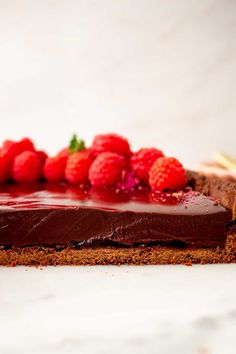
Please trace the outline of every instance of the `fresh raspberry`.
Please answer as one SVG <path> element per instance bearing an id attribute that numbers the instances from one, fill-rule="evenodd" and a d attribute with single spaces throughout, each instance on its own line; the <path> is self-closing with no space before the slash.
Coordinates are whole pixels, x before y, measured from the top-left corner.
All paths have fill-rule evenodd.
<path id="1" fill-rule="evenodd" d="M 128 142 L 127 139 L 123 138 L 123 137 L 116 134 L 104 134 L 102 135 L 98 135 L 94 138 L 91 149 L 95 156 L 96 156 L 101 153 L 106 152 L 111 152 L 116 153 L 122 155 L 126 157 L 129 157 L 131 153 L 130 151 L 130 147 Z"/>
<path id="2" fill-rule="evenodd" d="M 46 154 L 47 153 L 41 150 L 37 151 L 36 152 L 42 164 L 43 166 L 45 162 L 48 157 L 48 155 Z"/>
<path id="3" fill-rule="evenodd" d="M 137 152 L 132 155 L 131 160 L 131 168 L 135 173 L 139 180 L 145 183 L 148 183 L 149 177 L 149 171 L 155 161 L 159 158 L 164 156 L 163 152 L 155 148 L 142 148 Z"/>
<path id="4" fill-rule="evenodd" d="M 102 153 L 95 159 L 90 168 L 89 175 L 89 179 L 92 185 L 96 187 L 114 186 L 121 180 L 122 174 L 126 167 L 126 161 L 124 157 L 115 153 L 109 152 Z"/>
<path id="5" fill-rule="evenodd" d="M 37 154 L 36 152 L 29 151 L 25 151 L 20 154 L 16 156 L 13 162 L 12 169 L 12 177 L 14 181 L 24 183 L 32 182 L 36 181 L 40 179 L 42 174 L 42 165 L 40 159 Z"/>
<path id="6" fill-rule="evenodd" d="M 66 155 L 61 155 L 59 154 L 53 157 L 48 157 L 45 162 L 44 169 L 44 175 L 45 179 L 49 182 L 56 183 L 62 182 L 64 180 L 65 176 L 65 171 L 67 160 L 68 159 Z"/>
<path id="7" fill-rule="evenodd" d="M 15 157 L 25 151 L 36 151 L 32 142 L 29 138 L 23 138 L 23 139 L 17 142 L 15 142 L 11 140 L 6 140 L 3 144 L 2 149 L 2 153 L 7 155 L 8 159 L 12 162 Z"/>
<path id="8" fill-rule="evenodd" d="M 172 157 L 161 157 L 155 161 L 151 168 L 149 172 L 149 183 L 152 189 L 162 191 L 168 189 L 172 190 L 176 190 L 181 189 L 185 187 L 187 181 L 186 172 L 182 165 L 176 158 Z"/>
<path id="9" fill-rule="evenodd" d="M 61 150 L 60 150 L 57 155 L 58 157 L 63 158 L 63 157 L 67 159 L 69 157 L 70 151 L 69 153 L 69 148 L 65 148 Z"/>
<path id="10" fill-rule="evenodd" d="M 81 150 L 69 156 L 66 167 L 65 174 L 67 181 L 71 183 L 72 184 L 83 184 L 87 182 L 88 182 L 88 176 L 90 167 L 93 161 L 90 151 L 85 150 Z"/>
<path id="11" fill-rule="evenodd" d="M 0 149 L 0 183 L 6 183 L 10 176 L 10 173 L 11 165 L 7 155 L 2 152 L 2 149 Z"/>
<path id="12" fill-rule="evenodd" d="M 10 178 L 11 172 L 11 168 L 15 157 L 20 154 L 24 151 L 34 151 L 34 146 L 30 139 L 29 138 L 25 138 L 17 142 L 11 140 L 7 140 L 3 142 L 2 148 L 0 150 L 0 183 L 4 183 L 5 182 Z"/>

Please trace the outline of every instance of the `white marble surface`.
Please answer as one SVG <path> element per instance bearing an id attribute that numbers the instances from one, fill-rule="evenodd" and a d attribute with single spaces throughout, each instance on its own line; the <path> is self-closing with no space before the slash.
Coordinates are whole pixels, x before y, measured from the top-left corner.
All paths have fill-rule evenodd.
<path id="1" fill-rule="evenodd" d="M 7 354 L 42 354 L 78 353 L 89 354 L 95 353 L 104 354 L 157 354 L 235 354 L 236 308 L 236 289 L 235 285 L 236 265 L 213 265 L 211 266 L 177 266 L 115 267 L 51 267 L 40 269 L 19 267 L 12 269 L 0 268 L 0 353 Z"/>

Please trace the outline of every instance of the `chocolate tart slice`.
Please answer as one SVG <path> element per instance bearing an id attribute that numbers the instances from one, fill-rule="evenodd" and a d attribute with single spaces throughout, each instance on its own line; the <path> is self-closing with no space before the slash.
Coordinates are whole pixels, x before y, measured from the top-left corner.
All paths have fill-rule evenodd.
<path id="1" fill-rule="evenodd" d="M 236 262 L 236 244 L 233 218 L 235 218 L 236 183 L 223 180 L 216 177 L 207 177 L 194 172 L 188 172 L 189 186 L 184 191 L 171 193 L 151 192 L 147 190 L 135 190 L 131 192 L 74 188 L 66 185 L 52 186 L 44 184 L 31 185 L 27 187 L 10 184 L 1 187 L 0 194 L 0 264 L 9 266 L 18 265 L 84 265 L 107 264 L 166 264 L 223 263 Z"/>

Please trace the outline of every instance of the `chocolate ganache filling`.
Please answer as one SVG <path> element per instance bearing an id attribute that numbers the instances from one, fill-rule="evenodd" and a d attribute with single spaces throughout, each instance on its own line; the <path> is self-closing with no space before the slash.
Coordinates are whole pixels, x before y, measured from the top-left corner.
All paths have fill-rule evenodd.
<path id="1" fill-rule="evenodd" d="M 207 247 L 211 248 L 224 245 L 227 233 L 227 225 L 232 217 L 231 212 L 211 198 L 190 190 L 183 192 L 170 193 L 152 192 L 143 190 L 130 192 L 88 189 L 81 189 L 64 185 L 56 186 L 38 184 L 25 187 L 17 185 L 8 185 L 0 188 L 0 245 L 12 247 L 69 245 L 84 246 L 100 246 L 110 244 L 124 246 L 158 244 L 166 244 L 176 242 L 189 247 Z"/>

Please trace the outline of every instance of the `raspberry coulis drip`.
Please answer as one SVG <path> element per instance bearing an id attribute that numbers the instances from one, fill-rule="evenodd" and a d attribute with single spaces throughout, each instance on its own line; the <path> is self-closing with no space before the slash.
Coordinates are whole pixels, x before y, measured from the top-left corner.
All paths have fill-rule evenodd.
<path id="1" fill-rule="evenodd" d="M 170 206 L 187 207 L 191 204 L 201 207 L 211 205 L 215 206 L 216 204 L 214 199 L 210 197 L 206 197 L 188 188 L 183 191 L 178 191 L 174 192 L 168 191 L 167 192 L 151 191 L 144 187 L 130 190 L 119 188 L 114 189 L 106 188 L 78 187 L 65 184 L 31 183 L 33 184 L 8 184 L 0 186 L 0 208 L 10 206 L 13 208 L 49 207 L 54 206 L 59 208 L 66 206 L 78 206 L 86 202 L 89 206 L 100 207 L 107 203 L 110 208 L 118 209 L 123 208 L 129 210 L 129 204 L 137 203 L 137 210 L 139 205 L 141 210 L 144 203 L 146 211 L 149 207 L 145 204 L 150 204 L 150 208 L 154 210 L 159 206 Z"/>

